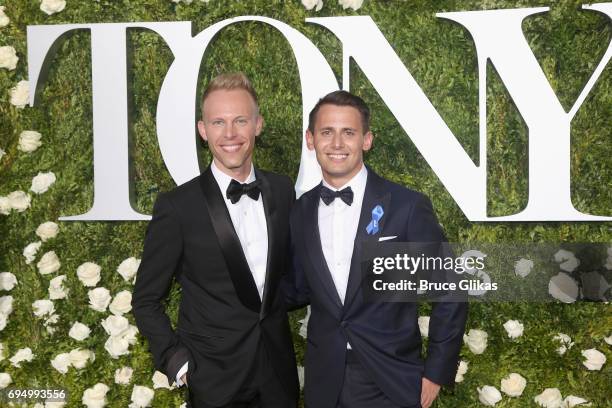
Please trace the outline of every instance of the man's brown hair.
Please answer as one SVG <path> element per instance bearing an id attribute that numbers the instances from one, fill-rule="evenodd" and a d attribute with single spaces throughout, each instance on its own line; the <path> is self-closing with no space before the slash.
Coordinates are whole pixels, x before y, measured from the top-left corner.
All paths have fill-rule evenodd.
<path id="1" fill-rule="evenodd" d="M 360 114 L 364 134 L 370 130 L 370 111 L 368 106 L 362 98 L 349 92 L 343 90 L 339 90 L 330 93 L 321 98 L 310 112 L 308 128 L 311 133 L 314 134 L 314 128 L 317 114 L 321 107 L 322 106 L 327 104 L 339 106 L 349 106 L 358 110 Z"/>
<path id="2" fill-rule="evenodd" d="M 209 94 L 217 90 L 228 90 L 241 89 L 246 91 L 250 94 L 254 101 L 257 115 L 259 111 L 257 94 L 249 78 L 242 72 L 234 72 L 232 73 L 226 73 L 218 75 L 209 82 L 202 95 L 201 102 L 202 109 L 203 109 L 204 103 Z"/>

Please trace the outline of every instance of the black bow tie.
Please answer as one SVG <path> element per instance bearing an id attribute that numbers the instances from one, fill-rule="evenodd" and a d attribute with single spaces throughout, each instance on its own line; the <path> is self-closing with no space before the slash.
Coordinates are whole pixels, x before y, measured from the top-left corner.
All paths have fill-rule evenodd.
<path id="1" fill-rule="evenodd" d="M 232 179 L 227 189 L 226 196 L 231 202 L 233 204 L 237 203 L 240 199 L 243 194 L 247 194 L 250 198 L 254 200 L 258 200 L 260 193 L 260 180 L 256 180 L 250 183 L 241 183 L 233 179 Z"/>
<path id="2" fill-rule="evenodd" d="M 353 201 L 353 192 L 351 187 L 347 187 L 342 190 L 338 191 L 334 191 L 324 186 L 321 186 L 320 191 L 320 196 L 324 203 L 328 205 L 332 202 L 338 197 L 345 203 L 350 206 Z"/>

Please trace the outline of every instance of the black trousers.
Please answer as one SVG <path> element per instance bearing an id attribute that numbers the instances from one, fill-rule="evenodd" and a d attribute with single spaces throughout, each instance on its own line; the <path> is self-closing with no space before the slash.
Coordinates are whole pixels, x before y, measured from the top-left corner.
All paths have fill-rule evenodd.
<path id="1" fill-rule="evenodd" d="M 189 392 L 189 400 L 187 403 L 187 408 L 296 408 L 298 402 L 289 397 L 272 366 L 269 357 L 264 345 L 261 341 L 258 350 L 258 355 L 255 361 L 248 378 L 237 393 L 229 403 L 220 406 L 210 405 L 200 400 L 193 393 Z"/>
<path id="2" fill-rule="evenodd" d="M 337 408 L 421 408 L 420 404 L 414 407 L 401 407 L 390 400 L 370 377 L 367 371 L 362 365 L 352 350 L 347 350 L 347 355 L 345 368 L 344 381 L 337 405 Z"/>

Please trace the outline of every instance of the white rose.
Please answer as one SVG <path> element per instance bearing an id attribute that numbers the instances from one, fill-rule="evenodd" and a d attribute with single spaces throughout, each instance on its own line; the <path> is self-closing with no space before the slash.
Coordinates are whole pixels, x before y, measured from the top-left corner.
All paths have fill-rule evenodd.
<path id="1" fill-rule="evenodd" d="M 133 369 L 130 367 L 125 366 L 115 371 L 115 383 L 123 385 L 127 385 L 130 381 L 133 373 Z"/>
<path id="2" fill-rule="evenodd" d="M 571 348 L 574 344 L 571 340 L 571 339 L 567 334 L 561 333 L 559 333 L 553 337 L 553 340 L 558 340 L 561 344 L 561 345 L 557 350 L 558 355 L 563 355 L 567 350 L 567 349 Z"/>
<path id="3" fill-rule="evenodd" d="M 29 82 L 26 80 L 21 80 L 17 85 L 10 90 L 10 103 L 16 107 L 22 109 L 28 104 L 29 100 Z"/>
<path id="4" fill-rule="evenodd" d="M 12 208 L 9 198 L 5 196 L 0 196 L 0 214 L 7 215 L 9 215 Z"/>
<path id="5" fill-rule="evenodd" d="M 503 326 L 505 329 L 510 339 L 511 338 L 512 339 L 520 337 L 523 333 L 524 329 L 524 325 L 523 324 L 516 320 L 508 320 Z"/>
<path id="6" fill-rule="evenodd" d="M 36 254 L 38 251 L 42 243 L 39 241 L 28 244 L 23 251 L 23 255 L 26 259 L 26 264 L 28 264 L 32 263 L 35 259 Z"/>
<path id="7" fill-rule="evenodd" d="M 12 383 L 12 379 L 10 375 L 7 373 L 0 373 L 0 389 L 4 389 L 5 388 Z"/>
<path id="8" fill-rule="evenodd" d="M 40 7 L 40 9 L 48 15 L 51 15 L 60 12 L 64 9 L 66 5 L 66 1 L 64 0 L 42 0 Z"/>
<path id="9" fill-rule="evenodd" d="M 15 191 L 7 195 L 12 209 L 16 210 L 18 212 L 22 212 L 26 210 L 26 209 L 30 207 L 31 199 L 30 195 L 22 191 Z"/>
<path id="10" fill-rule="evenodd" d="M 0 297 L 0 313 L 5 315 L 6 316 L 10 315 L 12 313 L 13 309 L 13 298 L 11 295 L 8 295 Z"/>
<path id="11" fill-rule="evenodd" d="M 70 361 L 73 366 L 78 369 L 81 369 L 85 367 L 88 361 L 95 361 L 95 355 L 92 350 L 84 349 L 77 348 L 70 351 L 69 356 Z"/>
<path id="12" fill-rule="evenodd" d="M 527 276 L 531 271 L 534 266 L 534 262 L 530 260 L 522 258 L 520 260 L 515 263 L 515 274 L 523 278 Z"/>
<path id="13" fill-rule="evenodd" d="M 55 358 L 51 360 L 51 365 L 59 372 L 63 374 L 66 374 L 71 364 L 70 358 L 68 353 L 60 353 L 62 354 L 58 354 Z"/>
<path id="14" fill-rule="evenodd" d="M 315 8 L 315 11 L 319 11 L 322 9 L 323 5 L 323 1 L 321 0 L 302 0 L 302 3 L 304 7 L 308 10 L 313 10 L 311 9 Z"/>
<path id="15" fill-rule="evenodd" d="M 32 179 L 32 184 L 30 190 L 31 191 L 37 194 L 41 194 L 45 193 L 56 180 L 56 175 L 52 172 L 48 172 L 44 173 L 40 172 Z"/>
<path id="16" fill-rule="evenodd" d="M 3 313 L 0 313 L 0 331 L 4 330 L 8 322 L 8 316 Z"/>
<path id="17" fill-rule="evenodd" d="M 21 362 L 25 361 L 29 362 L 33 360 L 34 356 L 34 355 L 29 347 L 24 348 L 20 349 L 8 360 L 12 363 L 13 366 L 17 367 L 21 367 Z"/>
<path id="18" fill-rule="evenodd" d="M 527 383 L 526 379 L 519 374 L 515 373 L 511 373 L 505 378 L 501 380 L 501 390 L 506 394 L 511 397 L 517 397 L 521 396 L 525 388 Z"/>
<path id="19" fill-rule="evenodd" d="M 153 386 L 154 389 L 163 388 L 168 389 L 170 390 L 174 388 L 170 386 L 168 379 L 166 375 L 158 371 L 155 371 L 152 378 Z"/>
<path id="20" fill-rule="evenodd" d="M 39 132 L 30 130 L 26 130 L 21 132 L 19 138 L 18 149 L 26 153 L 30 153 L 38 149 L 42 144 L 41 139 L 42 135 Z"/>
<path id="21" fill-rule="evenodd" d="M 131 397 L 132 404 L 129 405 L 129 408 L 140 408 L 149 407 L 154 396 L 154 390 L 147 387 L 138 385 L 134 385 Z"/>
<path id="22" fill-rule="evenodd" d="M 560 267 L 563 271 L 570 272 L 574 271 L 580 263 L 580 262 L 575 256 L 572 252 L 562 249 L 554 254 L 554 260 L 558 263 L 560 263 Z"/>
<path id="23" fill-rule="evenodd" d="M 465 361 L 461 360 L 459 364 L 455 379 L 455 382 L 459 383 L 463 381 L 464 380 L 464 376 L 467 372 L 469 363 Z"/>
<path id="24" fill-rule="evenodd" d="M 300 323 L 299 334 L 299 335 L 305 339 L 307 338 L 307 331 L 309 319 L 311 314 L 311 310 L 310 306 L 311 305 L 307 306 L 307 311 L 305 316 L 304 319 L 299 320 L 298 323 Z"/>
<path id="25" fill-rule="evenodd" d="M 487 346 L 487 341 L 488 335 L 485 331 L 477 329 L 470 329 L 467 335 L 464 334 L 463 338 L 468 347 L 472 353 L 477 354 L 482 354 L 485 350 Z"/>
<path id="26" fill-rule="evenodd" d="M 586 406 L 591 406 L 591 405 L 586 399 L 579 397 L 571 395 L 569 395 L 564 399 L 563 404 L 563 408 L 572 408 L 578 405 L 586 404 L 584 405 Z"/>
<path id="27" fill-rule="evenodd" d="M 125 281 L 132 281 L 136 274 L 140 264 L 141 260 L 133 257 L 130 257 L 121 262 L 116 271 L 123 277 Z"/>
<path id="28" fill-rule="evenodd" d="M 89 408 L 103 408 L 106 404 L 106 394 L 109 390 L 108 386 L 102 383 L 98 383 L 91 388 L 85 390 L 82 397 L 82 403 Z"/>
<path id="29" fill-rule="evenodd" d="M 303 366 L 297 366 L 298 374 L 298 379 L 300 387 L 300 390 L 303 390 L 304 386 L 305 375 L 305 371 Z"/>
<path id="30" fill-rule="evenodd" d="M 561 408 L 563 403 L 562 398 L 560 391 L 556 388 L 547 388 L 540 394 L 535 397 L 534 401 L 539 405 L 546 408 Z"/>
<path id="31" fill-rule="evenodd" d="M 2 46 L 0 49 L 0 68 L 6 68 L 9 70 L 14 70 L 19 59 L 16 54 L 16 50 L 11 46 Z"/>
<path id="32" fill-rule="evenodd" d="M 129 343 L 127 344 L 134 345 L 136 342 L 136 336 L 138 332 L 138 328 L 134 325 L 130 325 L 126 331 L 122 334 L 123 339 L 124 339 Z"/>
<path id="33" fill-rule="evenodd" d="M 132 308 L 131 304 L 132 298 L 132 294 L 129 290 L 125 290 L 116 294 L 114 298 L 109 307 L 110 312 L 117 315 L 121 315 L 129 312 Z"/>
<path id="34" fill-rule="evenodd" d="M 36 231 L 36 235 L 40 237 L 43 242 L 56 237 L 59 231 L 59 225 L 53 222 L 50 221 L 40 224 Z"/>
<path id="35" fill-rule="evenodd" d="M 5 10 L 5 6 L 0 6 L 0 27 L 3 27 L 9 24 L 10 20 L 7 16 L 4 11 Z"/>
<path id="36" fill-rule="evenodd" d="M 44 408 L 64 408 L 66 404 L 66 402 L 56 401 L 50 401 L 48 398 L 45 402 Z"/>
<path id="37" fill-rule="evenodd" d="M 487 406 L 493 406 L 502 399 L 501 393 L 493 386 L 486 385 L 481 388 L 477 388 L 479 396 L 479 401 L 483 404 Z"/>
<path id="38" fill-rule="evenodd" d="M 88 337 L 91 331 L 87 326 L 79 322 L 75 322 L 72 326 L 69 331 L 69 336 L 74 339 L 78 341 L 82 341 Z"/>
<path id="39" fill-rule="evenodd" d="M 79 279 L 84 285 L 84 286 L 93 287 L 99 282 L 101 277 L 100 275 L 101 267 L 95 263 L 89 262 L 85 262 L 77 268 L 77 275 Z"/>
<path id="40" fill-rule="evenodd" d="M 574 279 L 567 274 L 562 272 L 561 272 L 551 278 L 549 282 L 548 289 L 550 295 L 556 299 L 568 304 L 575 302 L 578 296 L 578 286 Z"/>
<path id="41" fill-rule="evenodd" d="M 338 0 L 338 2 L 343 8 L 344 9 L 350 8 L 353 10 L 358 10 L 362 5 L 364 0 Z"/>
<path id="42" fill-rule="evenodd" d="M 101 324 L 107 333 L 111 336 L 119 336 L 123 335 L 126 330 L 127 330 L 129 326 L 129 322 L 124 316 L 110 315 L 106 319 L 102 320 Z"/>
<path id="43" fill-rule="evenodd" d="M 89 302 L 91 306 L 88 306 L 94 310 L 101 312 L 104 312 L 111 300 L 110 292 L 106 288 L 102 287 L 99 287 L 88 291 Z"/>
<path id="44" fill-rule="evenodd" d="M 124 338 L 120 336 L 110 336 L 105 343 L 104 347 L 112 358 L 115 359 L 119 358 L 119 356 L 129 354 L 129 345 L 128 341 Z"/>
<path id="45" fill-rule="evenodd" d="M 52 314 L 51 316 L 44 321 L 44 325 L 46 326 L 57 323 L 59 320 L 59 315 L 57 314 Z M 52 333 L 53 331 L 49 332 Z"/>
<path id="46" fill-rule="evenodd" d="M 49 251 L 43 255 L 37 265 L 40 274 L 45 275 L 53 273 L 59 270 L 61 266 L 61 264 L 58 257 L 54 251 Z"/>
<path id="47" fill-rule="evenodd" d="M 4 272 L 0 273 L 0 290 L 2 290 L 9 291 L 13 289 L 17 283 L 17 280 L 15 275 L 9 272 Z"/>
<path id="48" fill-rule="evenodd" d="M 46 315 L 52 315 L 54 312 L 54 305 L 52 301 L 47 299 L 36 300 L 36 301 L 32 303 L 33 311 L 34 315 L 40 318 Z"/>
<path id="49" fill-rule="evenodd" d="M 428 337 L 429 326 L 430 318 L 429 316 L 421 316 L 419 317 L 418 318 L 418 324 L 421 336 L 424 338 Z"/>
<path id="50" fill-rule="evenodd" d="M 612 345 L 612 334 L 609 336 L 604 338 L 604 340 L 608 345 Z"/>
<path id="51" fill-rule="evenodd" d="M 48 275 L 51 273 L 57 272 L 62 265 L 54 251 L 49 251 L 42 256 L 36 265 L 38 268 L 38 272 L 42 275 Z"/>
<path id="52" fill-rule="evenodd" d="M 589 349 L 587 350 L 583 350 L 581 354 L 587 359 L 582 364 L 589 370 L 601 370 L 602 366 L 606 363 L 606 356 L 598 350 L 594 349 Z"/>
<path id="53" fill-rule="evenodd" d="M 48 290 L 50 300 L 62 299 L 66 298 L 68 291 L 63 285 L 63 281 L 66 279 L 66 275 L 61 275 L 51 279 Z"/>

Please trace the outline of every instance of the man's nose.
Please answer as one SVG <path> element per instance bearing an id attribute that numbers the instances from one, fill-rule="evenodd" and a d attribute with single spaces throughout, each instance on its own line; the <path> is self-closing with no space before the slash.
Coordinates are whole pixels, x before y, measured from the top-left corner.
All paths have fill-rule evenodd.
<path id="1" fill-rule="evenodd" d="M 343 141 L 342 134 L 340 133 L 335 133 L 332 138 L 332 146 L 335 148 L 339 148 L 343 147 Z"/>
<path id="2" fill-rule="evenodd" d="M 229 139 L 235 137 L 235 126 L 234 124 L 230 122 L 225 127 L 225 132 L 224 137 Z"/>

